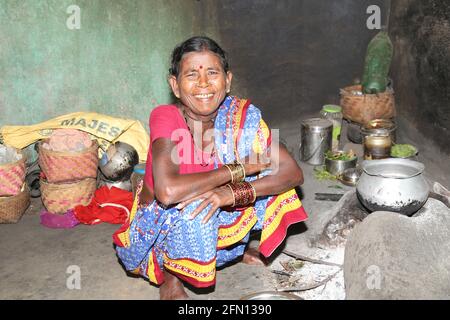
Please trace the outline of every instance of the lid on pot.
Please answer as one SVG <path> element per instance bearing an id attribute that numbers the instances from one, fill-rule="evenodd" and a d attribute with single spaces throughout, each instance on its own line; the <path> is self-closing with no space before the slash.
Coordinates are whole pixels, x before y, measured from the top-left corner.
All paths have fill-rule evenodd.
<path id="1" fill-rule="evenodd" d="M 337 105 L 324 105 L 322 109 L 324 111 L 330 113 L 337 113 L 342 112 L 342 107 Z"/>
<path id="2" fill-rule="evenodd" d="M 371 131 L 384 129 L 387 130 L 392 131 L 396 129 L 396 125 L 394 121 L 387 119 L 375 119 L 366 123 L 362 128 L 362 130 L 367 131 Z"/>
<path id="3" fill-rule="evenodd" d="M 306 127 L 312 131 L 317 131 L 321 132 L 322 131 L 332 127 L 333 123 L 329 120 L 321 118 L 310 118 L 312 119 L 308 119 L 301 121 L 302 126 Z"/>

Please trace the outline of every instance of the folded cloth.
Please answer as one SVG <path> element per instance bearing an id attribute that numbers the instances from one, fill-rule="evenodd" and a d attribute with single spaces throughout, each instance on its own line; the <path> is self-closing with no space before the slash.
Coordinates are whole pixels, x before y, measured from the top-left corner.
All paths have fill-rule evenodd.
<path id="1" fill-rule="evenodd" d="M 82 223 L 92 225 L 104 222 L 115 224 L 122 224 L 126 221 L 133 204 L 133 196 L 131 192 L 115 187 L 108 188 L 108 186 L 103 186 L 95 191 L 93 198 L 87 206 L 79 205 L 74 208 L 74 213 L 77 219 Z"/>
<path id="2" fill-rule="evenodd" d="M 45 210 L 42 210 L 40 216 L 41 224 L 47 227 L 52 228 L 62 228 L 66 229 L 74 227 L 80 223 L 75 216 L 73 210 L 69 209 L 64 215 L 60 215 L 51 213 Z"/>
<path id="3" fill-rule="evenodd" d="M 88 148 L 93 144 L 88 133 L 75 129 L 55 129 L 49 139 L 48 143 L 44 143 L 43 147 L 50 150 L 62 152 L 67 151 L 77 152 Z"/>

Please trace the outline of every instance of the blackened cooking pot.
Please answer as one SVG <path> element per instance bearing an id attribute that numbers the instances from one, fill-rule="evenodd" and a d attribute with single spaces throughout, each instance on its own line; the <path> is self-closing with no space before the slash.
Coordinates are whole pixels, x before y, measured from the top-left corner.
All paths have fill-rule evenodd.
<path id="1" fill-rule="evenodd" d="M 372 160 L 367 160 L 362 162 L 362 166 L 363 172 L 356 186 L 357 196 L 364 206 L 371 211 L 390 211 L 395 212 L 409 216 L 418 211 L 425 203 L 429 195 L 430 188 L 423 175 L 424 165 L 419 162 L 406 159 L 392 159 Z"/>

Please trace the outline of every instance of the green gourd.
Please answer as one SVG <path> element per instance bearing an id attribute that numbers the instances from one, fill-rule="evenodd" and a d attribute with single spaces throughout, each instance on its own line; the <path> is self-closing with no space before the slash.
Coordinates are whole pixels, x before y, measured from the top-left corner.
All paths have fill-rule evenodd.
<path id="1" fill-rule="evenodd" d="M 364 71 L 362 81 L 362 89 L 365 94 L 375 94 L 384 92 L 386 90 L 388 79 L 388 75 L 393 54 L 393 45 L 386 31 L 381 31 L 371 40 L 367 48 L 365 60 Z"/>

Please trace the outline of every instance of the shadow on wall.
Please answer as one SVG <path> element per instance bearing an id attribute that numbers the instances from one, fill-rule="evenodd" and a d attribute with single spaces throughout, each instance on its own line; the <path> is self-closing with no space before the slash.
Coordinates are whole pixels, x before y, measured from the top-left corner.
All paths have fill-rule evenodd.
<path id="1" fill-rule="evenodd" d="M 390 34 L 394 44 L 394 56 L 391 73 L 396 91 L 397 110 L 400 116 L 405 118 L 407 127 L 400 128 L 413 139 L 419 139 L 435 145 L 444 156 L 450 156 L 450 24 L 450 2 L 445 0 L 432 0 L 428 1 L 412 0 L 397 0 L 392 3 Z M 446 169 L 449 176 L 450 171 L 449 161 L 446 161 Z"/>
<path id="2" fill-rule="evenodd" d="M 265 117 L 272 126 L 288 120 L 298 119 L 306 113 L 318 112 L 324 104 L 339 102 L 339 89 L 353 83 L 354 79 L 362 76 L 364 58 L 367 45 L 378 30 L 369 30 L 366 23 L 369 16 L 366 12 L 369 5 L 379 5 L 382 11 L 382 21 L 388 4 L 388 0 L 355 1 L 351 0 L 323 0 L 319 1 L 301 0 L 293 0 L 273 1 L 269 0 L 253 1 L 232 0 L 216 2 L 216 13 L 220 20 L 219 29 L 221 45 L 229 52 L 234 78 L 233 93 L 250 99 L 262 110 Z"/>

